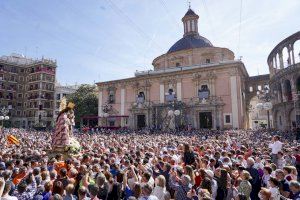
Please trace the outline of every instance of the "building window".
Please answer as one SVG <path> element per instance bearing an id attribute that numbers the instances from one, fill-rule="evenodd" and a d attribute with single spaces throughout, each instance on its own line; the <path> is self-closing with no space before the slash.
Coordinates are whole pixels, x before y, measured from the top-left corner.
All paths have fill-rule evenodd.
<path id="1" fill-rule="evenodd" d="M 259 90 L 257 91 L 261 91 L 262 89 L 261 85 L 258 85 L 257 89 Z"/>
<path id="2" fill-rule="evenodd" d="M 231 125 L 232 124 L 231 119 L 231 113 L 225 113 L 224 116 L 224 124 L 227 125 Z"/>
<path id="3" fill-rule="evenodd" d="M 180 65 L 181 64 L 177 62 L 176 65 L 176 67 L 179 67 Z"/>
<path id="4" fill-rule="evenodd" d="M 60 94 L 56 94 L 56 100 L 60 100 Z"/>
<path id="5" fill-rule="evenodd" d="M 211 62 L 210 59 L 206 59 L 206 63 L 210 63 Z"/>
<path id="6" fill-rule="evenodd" d="M 250 93 L 251 92 L 253 92 L 253 87 L 251 85 L 249 88 Z"/>
<path id="7" fill-rule="evenodd" d="M 115 95 L 114 91 L 109 91 L 109 94 L 108 103 L 113 104 L 115 103 Z"/>
<path id="8" fill-rule="evenodd" d="M 280 115 L 279 118 L 279 124 L 282 125 L 282 119 Z"/>

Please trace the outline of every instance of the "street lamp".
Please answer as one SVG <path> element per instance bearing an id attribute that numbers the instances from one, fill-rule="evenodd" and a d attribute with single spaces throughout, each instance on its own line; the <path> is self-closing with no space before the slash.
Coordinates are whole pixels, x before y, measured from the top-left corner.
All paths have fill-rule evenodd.
<path id="1" fill-rule="evenodd" d="M 1 115 L 0 117 L 1 125 L 3 128 L 4 119 L 5 121 L 9 120 L 9 115 L 8 117 L 9 109 L 5 107 L 3 107 L 3 109 L 2 107 L 0 111 Z"/>
<path id="2" fill-rule="evenodd" d="M 270 127 L 270 115 L 269 111 L 271 110 L 273 105 L 272 105 L 271 101 L 273 97 L 269 92 L 269 88 L 266 86 L 263 90 L 257 91 L 257 96 L 259 100 L 263 101 L 263 103 L 258 103 L 256 106 L 257 109 L 260 110 L 266 110 L 267 112 L 268 128 L 269 131 Z"/>

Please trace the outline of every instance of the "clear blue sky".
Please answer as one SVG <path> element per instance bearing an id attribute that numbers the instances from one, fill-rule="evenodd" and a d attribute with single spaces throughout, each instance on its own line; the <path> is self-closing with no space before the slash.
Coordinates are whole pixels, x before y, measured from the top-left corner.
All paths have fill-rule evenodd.
<path id="1" fill-rule="evenodd" d="M 43 57 L 56 59 L 58 63 L 58 81 L 64 84 L 89 83 L 111 80 L 133 76 L 135 70 L 146 70 L 152 68 L 152 59 L 166 52 L 176 41 L 182 37 L 183 31 L 181 19 L 187 10 L 188 4 L 186 0 L 47 0 L 0 0 L 0 55 L 8 55 L 13 52 L 25 54 L 29 57 Z M 238 45 L 240 17 L 240 0 L 190 0 L 193 10 L 200 16 L 199 25 L 199 33 L 206 37 L 216 46 L 229 48 L 235 53 L 236 57 L 243 56 L 243 60 L 250 75 L 269 73 L 266 60 L 269 53 L 277 43 L 286 37 L 298 31 L 300 27 L 300 0 L 242 0 L 242 17 L 240 33 L 240 45 Z"/>

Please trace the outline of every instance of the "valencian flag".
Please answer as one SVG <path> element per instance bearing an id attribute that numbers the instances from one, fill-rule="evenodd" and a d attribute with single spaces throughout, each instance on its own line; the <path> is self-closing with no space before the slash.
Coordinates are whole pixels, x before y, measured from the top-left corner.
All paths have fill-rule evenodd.
<path id="1" fill-rule="evenodd" d="M 9 135 L 8 134 L 7 139 L 8 144 L 11 144 L 20 145 L 20 141 L 14 136 L 13 135 Z"/>

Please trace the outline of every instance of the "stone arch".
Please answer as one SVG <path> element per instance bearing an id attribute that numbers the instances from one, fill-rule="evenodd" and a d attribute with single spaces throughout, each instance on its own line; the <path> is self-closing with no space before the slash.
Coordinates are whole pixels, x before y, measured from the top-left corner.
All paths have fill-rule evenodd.
<path id="1" fill-rule="evenodd" d="M 300 40 L 298 40 L 294 43 L 293 47 L 294 51 L 294 55 L 295 63 L 299 63 L 300 61 Z"/>
<path id="2" fill-rule="evenodd" d="M 298 94 L 300 94 L 300 75 L 299 75 L 296 80 L 295 85 L 297 87 L 295 87 Z"/>
<path id="3" fill-rule="evenodd" d="M 288 48 L 286 47 L 285 46 L 282 50 L 283 62 L 284 67 L 283 65 L 284 69 L 285 68 L 289 66 L 290 64 L 290 60 L 288 52 Z"/>
<path id="4" fill-rule="evenodd" d="M 286 79 L 284 82 L 284 94 L 286 101 L 291 101 L 292 99 L 292 89 L 290 80 Z"/>

